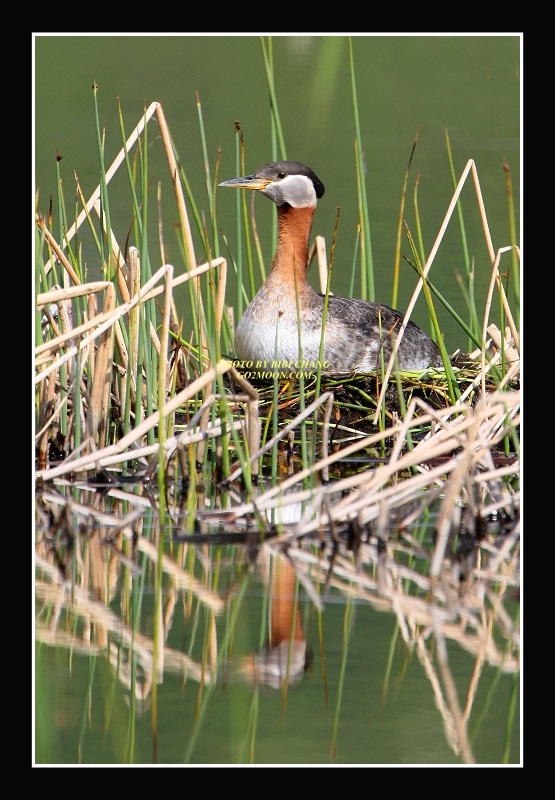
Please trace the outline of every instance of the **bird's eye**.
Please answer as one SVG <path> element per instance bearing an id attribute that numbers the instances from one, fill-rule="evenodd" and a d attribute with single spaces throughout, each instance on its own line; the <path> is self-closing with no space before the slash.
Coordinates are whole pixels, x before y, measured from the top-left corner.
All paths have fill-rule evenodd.
<path id="1" fill-rule="evenodd" d="M 278 173 L 278 178 L 281 179 L 285 178 L 286 174 L 286 173 L 282 171 Z"/>

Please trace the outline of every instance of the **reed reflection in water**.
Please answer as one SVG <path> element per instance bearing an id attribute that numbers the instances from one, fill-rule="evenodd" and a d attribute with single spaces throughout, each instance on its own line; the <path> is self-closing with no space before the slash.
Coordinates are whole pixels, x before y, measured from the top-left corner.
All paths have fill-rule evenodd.
<path id="1" fill-rule="evenodd" d="M 200 534 L 161 537 L 148 494 L 112 487 L 104 494 L 82 488 L 78 503 L 74 484 L 43 491 L 44 517 L 37 527 L 35 636 L 39 665 L 53 647 L 72 670 L 99 660 L 109 665 L 113 681 L 109 693 L 91 677 L 92 718 L 75 726 L 75 741 L 86 740 L 78 759 L 75 742 L 66 749 L 67 763 L 89 763 L 96 748 L 106 748 L 105 729 L 127 729 L 117 754 L 102 757 L 114 763 L 143 763 L 146 741 L 154 734 L 162 742 L 176 724 L 187 742 L 176 755 L 165 749 L 147 757 L 148 762 L 211 763 L 203 737 L 213 735 L 227 694 L 237 682 L 251 687 L 253 706 L 260 707 L 257 691 L 296 688 L 287 705 L 288 716 L 300 715 L 310 693 L 315 720 L 324 695 L 314 696 L 315 685 L 323 679 L 325 686 L 357 685 L 357 666 L 349 662 L 347 630 L 354 604 L 370 607 L 395 628 L 395 649 L 417 658 L 431 699 L 429 712 L 454 763 L 483 763 L 484 751 L 473 752 L 470 727 L 487 727 L 491 712 L 518 727 L 518 681 L 514 686 L 515 697 L 499 701 L 491 694 L 484 713 L 484 692 L 493 692 L 491 673 L 519 677 L 519 637 L 517 591 L 519 583 L 519 524 L 491 523 L 489 531 L 464 556 L 447 553 L 438 582 L 428 575 L 437 545 L 433 524 L 409 523 L 400 512 L 385 541 L 370 524 L 358 531 L 337 526 L 335 540 L 327 536 L 293 541 L 290 534 L 298 523 L 284 523 L 275 534 L 262 538 L 221 521 L 225 511 L 213 512 L 219 528 Z M 71 705 L 69 684 L 49 696 L 56 699 L 44 725 L 53 730 L 64 703 Z M 261 704 L 247 761 L 255 763 L 257 750 L 264 751 L 264 708 Z M 344 619 L 323 631 L 321 622 L 307 633 L 305 619 L 336 620 L 337 600 L 344 600 Z M 349 734 L 341 722 L 343 701 L 338 687 L 336 729 L 326 734 L 336 743 Z M 310 748 L 302 735 L 285 747 L 296 748 L 296 759 Z M 230 745 L 230 731 L 222 724 L 219 746 L 224 753 Z M 180 687 L 168 706 L 162 701 L 177 677 Z M 106 707 L 112 709 L 97 731 L 93 717 Z M 343 665 L 335 675 L 329 653 L 340 653 Z M 48 745 L 40 742 L 36 753 L 49 764 Z M 306 673 L 312 645 L 320 653 Z M 126 701 L 117 714 L 112 704 L 119 695 Z M 394 719 L 399 710 L 386 705 L 386 715 Z M 388 684 L 387 674 L 371 678 Z M 51 698 L 38 697 L 39 709 Z M 357 725 L 374 724 L 362 716 Z M 89 661 L 79 662 L 78 654 L 88 655 Z M 261 646 L 249 647 L 258 637 Z"/>

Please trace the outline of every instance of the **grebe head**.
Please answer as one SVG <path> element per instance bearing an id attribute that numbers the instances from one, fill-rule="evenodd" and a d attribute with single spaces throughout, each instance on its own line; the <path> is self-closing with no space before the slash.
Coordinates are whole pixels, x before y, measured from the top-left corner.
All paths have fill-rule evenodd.
<path id="1" fill-rule="evenodd" d="M 287 204 L 295 208 L 310 207 L 315 207 L 318 200 L 324 195 L 325 189 L 324 185 L 311 169 L 302 163 L 294 161 L 275 161 L 267 164 L 253 174 L 221 182 L 218 186 L 226 186 L 234 188 L 248 188 L 257 190 L 274 202 L 278 207 Z"/>

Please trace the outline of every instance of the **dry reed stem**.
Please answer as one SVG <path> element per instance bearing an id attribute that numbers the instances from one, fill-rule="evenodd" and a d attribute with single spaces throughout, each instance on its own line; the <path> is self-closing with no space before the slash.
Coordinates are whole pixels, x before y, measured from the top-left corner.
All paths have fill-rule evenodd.
<path id="1" fill-rule="evenodd" d="M 374 419 L 374 424 L 378 423 L 382 405 L 389 382 L 389 378 L 394 367 L 398 349 L 413 310 L 435 258 L 452 215 L 469 172 L 472 174 L 484 234 L 492 266 L 495 262 L 495 254 L 487 221 L 487 217 L 481 191 L 478 175 L 474 161 L 469 159 L 460 178 L 431 251 L 425 264 L 405 313 L 405 318 L 399 330 L 393 350 L 386 369 Z"/>
<path id="2" fill-rule="evenodd" d="M 82 296 L 103 291 L 109 286 L 113 285 L 111 281 L 98 281 L 89 283 L 76 285 L 64 288 L 56 287 L 44 293 L 38 294 L 36 300 L 37 310 L 46 305 L 55 304 Z M 40 353 L 40 348 L 36 350 Z"/>
<path id="3" fill-rule="evenodd" d="M 316 236 L 315 239 L 314 246 L 317 256 L 318 274 L 319 278 L 320 292 L 325 295 L 327 289 L 328 273 L 328 269 L 325 238 L 321 236 Z M 310 262 L 310 255 L 309 257 L 309 264 Z"/>
<path id="4" fill-rule="evenodd" d="M 498 327 L 492 324 L 488 328 L 491 339 L 486 341 L 484 346 L 484 350 L 488 348 L 491 342 L 498 348 L 496 353 L 489 359 L 488 363 L 482 363 L 482 367 L 474 379 L 467 387 L 456 402 L 456 405 L 465 403 L 479 386 L 482 392 L 485 385 L 485 378 L 501 360 L 502 349 L 505 348 L 505 352 L 512 357 L 514 354 L 513 349 L 507 338 L 502 346 L 501 337 Z M 511 365 L 497 385 L 497 391 L 504 390 L 520 373 L 520 356 Z M 483 351 L 479 351 L 481 356 Z"/>
<path id="5" fill-rule="evenodd" d="M 87 626 L 93 624 L 97 627 L 103 627 L 113 640 L 119 641 L 124 647 L 135 653 L 139 665 L 147 675 L 152 675 L 152 664 L 153 642 L 150 638 L 130 628 L 101 603 L 90 598 L 87 591 L 75 585 L 71 587 L 71 592 L 63 585 L 41 581 L 35 581 L 35 588 L 37 599 L 48 605 L 54 604 L 61 609 L 65 608 L 72 618 L 80 618 Z M 164 647 L 167 667 L 181 671 L 187 676 L 199 682 L 210 683 L 211 677 L 200 664 L 196 663 L 185 654 L 168 647 Z M 35 624 L 35 635 L 38 641 L 42 641 L 46 644 L 57 646 L 65 646 L 69 634 L 58 629 L 57 625 L 52 623 L 47 627 L 38 620 Z M 81 652 L 98 654 L 107 648 L 72 636 L 72 641 L 77 644 Z M 37 557 L 38 567 L 46 571 L 48 566 L 44 559 Z M 141 698 L 146 695 L 142 691 Z"/>
<path id="6" fill-rule="evenodd" d="M 499 271 L 499 262 L 501 253 L 513 248 L 502 248 L 497 254 L 494 262 L 487 295 L 482 330 L 482 341 L 485 342 L 487 338 L 489 315 L 494 289 L 497 288 L 501 297 L 504 310 L 507 317 L 514 345 L 509 351 L 513 354 L 515 349 L 519 352 L 519 338 L 512 314 L 507 301 Z M 481 361 L 482 393 L 486 393 L 486 385 L 485 380 L 486 348 L 482 346 Z M 500 336 L 497 343 L 501 344 Z M 502 350 L 498 354 L 500 359 Z"/>
<path id="7" fill-rule="evenodd" d="M 443 694 L 440 681 L 424 642 L 422 638 L 417 639 L 417 653 L 421 664 L 433 690 L 435 704 L 442 719 L 446 741 L 456 755 L 460 755 L 461 750 L 457 733 L 457 726 L 455 721 Z M 474 763 L 473 758 L 471 761 L 465 763 Z"/>
<path id="8" fill-rule="evenodd" d="M 475 448 L 471 461 L 471 469 L 481 468 L 472 477 L 473 485 L 482 485 L 481 461 L 488 453 L 490 448 L 502 439 L 511 423 L 518 425 L 519 392 L 490 394 L 483 398 L 476 409 L 467 408 L 462 416 L 459 407 L 433 411 L 425 417 L 416 417 L 413 424 L 417 428 L 426 420 L 436 420 L 436 432 L 399 458 L 395 458 L 372 471 L 370 477 L 367 471 L 333 481 L 331 485 L 294 491 L 295 486 L 337 461 L 389 437 L 399 430 L 406 431 L 405 422 L 398 423 L 396 427 L 365 437 L 325 459 L 285 479 L 252 501 L 233 506 L 235 517 L 256 513 L 267 514 L 273 510 L 311 501 L 314 514 L 311 520 L 304 517 L 293 531 L 288 530 L 283 539 L 296 538 L 318 529 L 319 524 L 326 525 L 354 518 L 361 512 L 365 524 L 376 517 L 378 504 L 386 499 L 392 510 L 417 498 L 424 507 L 438 492 L 443 490 L 450 475 L 464 458 L 464 450 L 469 440 L 469 430 L 478 425 L 480 436 L 479 442 L 472 441 Z M 492 479 L 496 476 L 518 475 L 519 466 L 517 460 L 514 465 L 492 474 Z M 408 417 L 412 415 L 416 407 L 426 408 L 426 404 L 415 398 L 409 406 Z M 394 483 L 394 478 L 410 469 L 418 470 L 417 474 Z M 327 502 L 326 497 L 331 501 L 331 510 L 317 514 L 316 510 L 321 503 Z M 452 457 L 435 467 L 428 466 L 431 461 L 446 455 Z M 217 520 L 218 510 L 204 514 Z M 504 497 L 498 502 L 508 504 L 509 498 Z M 428 496 L 435 484 L 435 494 Z"/>
<path id="9" fill-rule="evenodd" d="M 157 411 L 152 414 L 128 434 L 120 439 L 116 444 L 108 446 L 101 451 L 89 454 L 75 460 L 70 456 L 59 466 L 36 472 L 34 477 L 50 480 L 70 472 L 76 472 L 93 468 L 100 458 L 104 459 L 113 455 L 119 455 L 132 446 L 150 430 L 158 425 L 162 416 L 166 417 L 212 383 L 216 376 L 223 374 L 228 371 L 230 367 L 229 362 L 222 360 L 215 367 L 210 369 L 165 404 L 162 409 Z"/>
<path id="10" fill-rule="evenodd" d="M 432 419 L 444 426 L 437 433 L 418 445 L 397 460 L 396 456 L 379 470 L 375 470 L 370 478 L 364 473 L 334 483 L 332 487 L 337 487 L 337 491 L 344 491 L 362 482 L 365 491 L 369 490 L 372 485 L 377 483 L 381 486 L 390 479 L 395 472 L 425 463 L 462 445 L 461 435 L 472 422 L 473 413 L 479 413 L 482 423 L 493 415 L 499 415 L 499 395 L 494 403 L 493 395 L 488 395 L 477 412 L 470 408 L 464 417 L 460 418 L 460 409 L 456 409 L 457 417 L 450 423 L 447 418 L 453 413 L 453 409 L 448 409 L 438 412 L 432 412 L 427 416 L 417 418 L 413 421 L 415 428 Z M 369 436 L 330 456 L 327 460 L 327 466 L 361 449 L 375 444 L 387 437 L 394 435 L 398 429 L 404 434 L 408 428 L 405 421 L 390 429 Z M 319 462 L 310 470 L 303 470 L 296 474 L 265 494 L 266 500 L 307 477 L 315 469 L 322 470 L 323 462 Z M 501 407 L 504 419 L 507 408 L 518 403 L 518 399 L 511 395 L 501 395 Z M 410 420 L 417 407 L 426 408 L 426 404 L 415 398 L 409 405 L 406 418 Z"/>
<path id="11" fill-rule="evenodd" d="M 99 291 L 105 290 L 105 308 L 103 314 L 96 314 L 91 309 L 89 322 L 70 330 L 36 348 L 36 367 L 40 368 L 44 364 L 50 362 L 47 368 L 39 369 L 36 379 L 38 384 L 79 353 L 86 353 L 89 344 L 99 337 L 101 343 L 97 357 L 111 362 L 113 355 L 108 353 L 111 335 L 107 330 L 114 325 L 120 354 L 125 347 L 117 322 L 126 314 L 130 313 L 131 343 L 136 342 L 131 352 L 131 367 L 128 360 L 122 360 L 128 367 L 123 373 L 124 382 L 131 379 L 131 397 L 133 404 L 135 398 L 138 331 L 139 304 L 167 289 L 191 279 L 189 274 L 172 279 L 172 265 L 165 265 L 126 303 L 114 309 L 113 299 L 109 301 L 113 288 L 112 282 L 96 282 L 89 285 L 46 293 L 38 296 L 38 307 L 50 302 L 56 302 L 62 310 L 65 297 L 90 296 Z M 108 418 L 109 382 L 103 382 L 102 396 L 98 397 L 93 384 L 92 406 L 87 422 L 89 435 L 94 442 L 100 420 Z M 140 263 L 137 250 L 130 247 L 131 276 L 135 275 L 134 286 L 140 285 Z M 222 266 L 225 272 L 225 259 L 220 259 L 194 270 L 198 276 L 214 266 Z M 60 347 L 68 342 L 72 344 L 58 359 L 52 360 L 52 356 Z M 105 431 L 101 431 L 95 446 L 102 448 L 105 440 Z M 42 431 L 41 435 L 43 442 L 38 451 L 46 453 L 46 433 Z M 150 291 L 164 274 L 166 287 L 157 287 Z M 54 398 L 54 381 L 50 381 L 48 393 Z M 78 336 L 93 328 L 90 336 L 83 336 L 77 345 Z M 46 456 L 39 457 L 39 466 L 44 466 Z M 45 424 L 51 424 L 57 416 L 52 416 Z M 91 379 L 94 375 L 94 361 L 91 367 Z M 59 404 L 56 415 L 64 405 Z M 125 397 L 125 382 L 122 390 Z M 222 283 L 225 288 L 225 275 Z M 82 370 L 86 364 L 82 361 Z"/>
<path id="12" fill-rule="evenodd" d="M 187 256 L 187 267 L 190 272 L 196 265 L 196 259 L 193 240 L 186 208 L 184 192 L 179 176 L 178 166 L 174 151 L 168 126 L 160 103 L 156 103 L 156 113 L 161 135 L 165 150 L 175 195 L 184 242 L 185 252 Z M 195 291 L 195 303 L 199 314 L 201 325 L 201 348 L 204 353 L 208 351 L 207 341 L 208 335 L 206 328 L 205 316 L 202 295 L 200 289 L 200 283 L 198 278 L 194 281 Z"/>
<path id="13" fill-rule="evenodd" d="M 112 341 L 111 330 L 107 329 L 100 336 L 95 358 L 93 359 L 94 367 L 92 371 L 92 387 L 90 393 L 89 405 L 87 417 L 87 432 L 91 442 L 97 442 L 100 449 L 104 446 L 106 439 L 106 421 L 108 417 L 110 386 L 112 371 Z M 106 288 L 105 297 L 104 313 L 109 316 L 113 311 L 115 304 L 115 290 L 112 284 Z"/>
<path id="14" fill-rule="evenodd" d="M 493 294 L 494 287 L 498 288 L 503 307 L 514 342 L 516 350 L 520 350 L 519 336 L 517 328 L 507 299 L 499 269 L 499 264 L 501 256 L 504 252 L 515 251 L 520 261 L 520 252 L 519 248 L 510 246 L 501 248 L 497 252 L 493 266 L 487 297 L 483 325 L 483 339 L 486 340 L 485 332 L 488 326 L 489 312 L 491 308 L 491 301 Z"/>
<path id="15" fill-rule="evenodd" d="M 167 358 L 170 334 L 171 313 L 172 301 L 171 283 L 173 276 L 173 268 L 170 267 L 165 276 L 166 291 L 164 295 L 164 301 L 160 342 L 158 381 L 158 407 L 162 409 L 162 415 L 158 429 L 159 433 L 158 438 L 162 448 L 167 438 L 165 405 L 166 397 L 168 390 L 168 365 Z"/>
<path id="16" fill-rule="evenodd" d="M 409 648 L 416 645 L 434 631 L 434 621 L 432 617 L 432 606 L 426 596 L 431 592 L 431 580 L 417 571 L 398 564 L 387 556 L 381 567 L 388 573 L 385 580 L 378 581 L 373 575 L 343 558 L 336 558 L 330 575 L 328 562 L 312 551 L 290 548 L 287 553 L 294 563 L 298 574 L 303 573 L 306 579 L 313 582 L 312 592 L 317 592 L 315 583 L 326 584 L 340 592 L 343 596 L 368 603 L 377 610 L 395 613 L 400 622 L 404 640 Z M 488 663 L 509 673 L 519 670 L 518 659 L 509 650 L 519 648 L 519 632 L 504 625 L 504 632 L 507 638 L 505 644 L 496 642 L 489 619 L 484 617 L 484 604 L 480 596 L 462 597 L 448 608 L 448 594 L 440 587 L 436 593 L 434 612 L 436 616 L 435 625 L 439 625 L 444 638 L 456 641 L 471 654 L 478 655 Z M 363 543 L 360 547 L 361 565 L 376 572 L 380 556 L 376 545 Z M 409 583 L 418 587 L 422 597 L 410 594 Z M 499 608 L 491 608 L 491 618 L 501 620 Z M 448 578 L 455 586 L 455 580 L 449 574 Z M 263 547 L 277 547 L 275 542 Z M 446 581 L 445 586 L 451 592 Z"/>
<path id="17" fill-rule="evenodd" d="M 231 366 L 230 375 L 234 382 L 242 389 L 245 394 L 244 398 L 247 406 L 246 422 L 247 440 L 248 449 L 247 452 L 252 474 L 257 476 L 259 471 L 259 459 L 261 454 L 257 452 L 260 444 L 261 432 L 261 420 L 259 414 L 259 395 L 250 382 L 241 376 L 235 368 Z M 232 473 L 237 477 L 241 474 L 242 468 Z M 229 481 L 236 479 L 230 476 Z M 233 399 L 237 400 L 242 398 L 234 397 Z"/>
<path id="18" fill-rule="evenodd" d="M 121 317 L 125 315 L 135 306 L 145 300 L 150 288 L 158 282 L 171 267 L 167 266 L 162 266 L 142 288 L 138 294 L 127 302 L 119 306 L 108 313 L 101 315 L 102 321 L 90 335 L 86 336 L 80 340 L 79 345 L 73 345 L 64 352 L 62 356 L 51 363 L 50 367 L 42 371 L 36 379 L 37 383 L 76 355 L 81 350 L 92 342 L 118 321 Z M 75 336 L 75 331 L 73 331 L 71 339 Z M 52 347 L 52 343 L 48 344 Z"/>
<path id="19" fill-rule="evenodd" d="M 141 462 L 148 458 L 159 457 L 161 448 L 161 444 L 157 443 L 152 445 L 141 447 L 133 447 L 124 452 L 113 455 L 104 455 L 104 451 L 97 451 L 94 460 L 94 469 L 102 469 L 124 464 L 129 461 Z M 197 432 L 184 432 L 176 436 L 168 438 L 163 447 L 165 451 L 164 458 L 168 461 L 180 447 L 187 447 L 197 444 L 202 444 L 209 440 L 221 438 L 224 432 L 222 425 L 209 425 L 206 429 L 203 428 Z M 245 424 L 239 420 L 230 425 L 235 430 L 240 432 Z M 36 477 L 46 480 L 50 478 L 48 471 L 35 473 Z M 73 474 L 73 469 L 69 461 L 66 468 L 60 475 Z M 113 497 L 113 489 L 108 492 Z M 90 468 L 85 465 L 82 470 Z M 226 424 L 227 432 L 230 426 Z M 131 495 L 129 499 L 137 496 Z"/>
<path id="20" fill-rule="evenodd" d="M 121 296 L 125 302 L 129 300 L 130 296 L 130 292 L 128 284 L 128 267 L 125 260 L 125 256 L 112 230 L 108 231 L 106 225 L 106 217 L 102 215 L 102 207 L 99 201 L 95 201 L 94 207 L 101 222 L 105 236 L 109 238 L 111 253 L 114 261 L 117 266 L 115 272 L 115 276 Z M 154 327 L 151 325 L 151 336 L 153 336 L 153 344 L 157 339 Z"/>
<path id="21" fill-rule="evenodd" d="M 57 289 L 37 296 L 37 305 L 38 309 L 52 302 L 61 302 L 66 296 L 70 298 L 97 292 L 108 286 L 112 282 L 94 282 L 90 284 L 84 284 L 79 287 L 68 287 L 68 289 Z M 36 346 L 35 351 L 36 356 L 55 352 L 69 340 L 74 338 L 104 322 L 106 318 L 101 314 L 96 319 L 91 319 L 76 327 L 69 332 Z M 224 258 L 218 258 L 201 265 L 192 271 L 173 278 L 172 283 L 172 289 L 206 272 L 210 269 L 221 266 L 225 266 L 226 262 Z M 125 308 L 124 314 L 139 301 L 144 303 L 156 297 L 165 291 L 165 285 L 148 291 L 143 287 L 138 295 L 117 308 Z M 170 265 L 163 265 L 156 274 L 161 277 Z M 154 277 L 149 280 L 148 286 L 157 282 Z M 52 294 L 53 300 L 49 299 Z"/>
<path id="22" fill-rule="evenodd" d="M 307 407 L 289 423 L 282 427 L 278 433 L 262 447 L 256 450 L 250 457 L 250 463 L 254 463 L 286 436 L 315 411 L 325 402 L 331 397 L 333 400 L 333 395 L 327 391 Z M 233 471 L 227 479 L 230 483 L 237 479 L 242 473 L 242 467 L 240 466 Z M 258 436 L 257 445 L 261 438 Z"/>
<path id="23" fill-rule="evenodd" d="M 158 103 L 153 101 L 127 140 L 125 146 L 121 149 L 108 170 L 105 175 L 106 185 L 108 185 L 120 166 L 124 161 L 126 153 L 129 152 L 133 145 L 137 141 L 148 121 L 157 110 Z M 100 199 L 101 189 L 101 185 L 99 184 L 89 199 L 85 207 L 80 213 L 77 220 L 70 228 L 62 244 L 62 248 L 67 246 L 93 207 Z M 47 274 L 52 267 L 51 259 L 45 265 L 45 270 Z M 80 283 L 77 279 L 76 283 Z"/>
<path id="24" fill-rule="evenodd" d="M 192 576 L 180 566 L 170 557 L 163 554 L 161 560 L 161 564 L 163 572 L 174 580 L 176 586 L 183 591 L 193 593 L 197 600 L 217 614 L 221 614 L 225 608 L 225 602 L 217 593 L 207 588 L 198 580 Z M 154 565 L 158 564 L 159 553 L 157 545 L 153 544 L 144 537 L 140 537 L 137 543 L 138 549 L 142 552 L 151 560 Z"/>
<path id="25" fill-rule="evenodd" d="M 44 219 L 39 214 L 37 217 L 37 225 L 42 232 L 48 245 L 54 252 L 56 256 L 75 285 L 79 285 L 81 282 L 79 277 L 68 260 L 63 251 L 47 228 Z M 45 272 L 47 274 L 51 267 L 51 259 L 45 264 Z"/>
<path id="26" fill-rule="evenodd" d="M 165 151 L 177 205 L 189 271 L 193 270 L 196 264 L 195 251 L 186 207 L 184 194 L 179 175 L 178 167 L 170 135 L 161 104 L 155 101 L 150 104 L 105 174 L 105 182 L 107 186 L 144 130 L 149 120 L 156 114 L 162 140 Z M 99 184 L 67 233 L 60 248 L 45 227 L 43 217 L 37 217 L 37 222 L 51 247 L 74 282 L 79 283 L 79 279 L 64 255 L 63 248 L 67 246 L 83 222 L 89 218 L 90 211 L 94 208 L 100 219 L 103 211 L 100 204 L 101 184 Z M 125 264 L 124 256 L 111 230 L 110 233 L 111 248 L 120 269 L 117 270 L 119 287 L 124 298 L 127 290 L 123 276 Z M 207 352 L 207 337 L 204 310 L 198 277 L 195 281 L 195 299 L 201 322 L 201 346 Z M 45 265 L 45 272 L 48 273 L 53 266 L 50 258 Z M 107 233 L 105 215 L 102 219 L 103 231 Z M 155 329 L 151 324 L 151 336 L 156 337 Z"/>
<path id="27" fill-rule="evenodd" d="M 475 761 L 471 748 L 465 723 L 458 699 L 456 687 L 449 665 L 447 650 L 443 629 L 437 614 L 437 609 L 432 605 L 432 618 L 434 626 L 434 632 L 436 643 L 436 654 L 443 683 L 449 704 L 450 716 L 454 723 L 456 735 L 456 748 L 455 752 L 460 753 L 464 763 L 473 765 Z"/>
<path id="28" fill-rule="evenodd" d="M 141 310 L 140 305 L 136 304 L 129 311 L 129 351 L 128 360 L 123 362 L 126 366 L 121 396 L 126 397 L 127 393 L 127 385 L 129 381 L 130 399 L 132 407 L 136 407 L 137 386 L 141 384 L 141 376 L 138 369 L 139 357 L 140 325 Z M 141 276 L 139 251 L 134 247 L 130 247 L 128 253 L 129 270 L 128 277 L 128 288 L 127 297 L 123 299 L 128 302 L 133 297 L 139 297 L 141 289 Z M 141 405 L 139 412 L 143 411 Z"/>

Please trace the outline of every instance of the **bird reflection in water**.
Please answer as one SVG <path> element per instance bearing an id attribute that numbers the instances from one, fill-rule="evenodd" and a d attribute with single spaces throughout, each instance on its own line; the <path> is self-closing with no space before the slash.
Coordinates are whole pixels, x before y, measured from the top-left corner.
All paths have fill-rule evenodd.
<path id="1" fill-rule="evenodd" d="M 266 685 L 279 690 L 284 684 L 294 685 L 300 682 L 310 662 L 310 653 L 302 626 L 295 571 L 291 563 L 286 556 L 278 554 L 270 556 L 263 566 L 265 583 L 270 593 L 271 611 L 270 629 L 267 645 L 262 651 L 243 657 L 236 673 L 251 683 Z"/>

